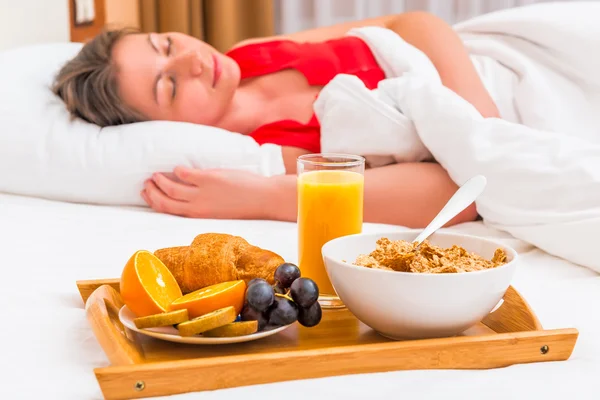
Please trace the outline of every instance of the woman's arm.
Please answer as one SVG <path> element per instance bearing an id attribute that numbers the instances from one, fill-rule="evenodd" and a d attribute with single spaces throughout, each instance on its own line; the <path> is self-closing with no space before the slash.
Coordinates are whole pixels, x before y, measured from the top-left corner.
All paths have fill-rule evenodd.
<path id="1" fill-rule="evenodd" d="M 174 170 L 175 179 L 171 179 L 165 175 L 157 173 L 145 183 L 142 197 L 155 211 L 194 218 L 233 219 L 252 219 L 288 221 L 293 222 L 297 221 L 297 175 L 283 175 L 270 178 L 240 170 L 199 170 L 179 167 Z M 365 171 L 364 206 L 364 222 L 392 224 L 422 229 L 438 213 L 457 188 L 442 167 L 433 163 L 402 163 Z M 464 211 L 446 225 L 451 225 L 477 219 L 477 214 L 474 204 Z"/>
<path id="2" fill-rule="evenodd" d="M 472 104 L 485 118 L 499 117 L 498 109 L 479 76 L 460 37 L 446 22 L 435 16 L 425 13 L 402 14 L 394 19 L 388 27 L 410 44 L 419 49 L 428 57 L 436 68 L 441 78 L 442 84 Z"/>
<path id="3" fill-rule="evenodd" d="M 287 146 L 282 146 L 282 158 L 286 174 L 296 174 L 297 168 L 297 158 L 302 155 L 309 154 L 310 152 L 304 149 L 295 147 Z"/>
<path id="4" fill-rule="evenodd" d="M 440 165 L 433 163 L 401 163 L 378 168 L 365 171 L 364 206 L 364 222 L 391 224 L 405 226 L 412 228 L 423 228 L 432 220 L 458 188 Z M 283 175 L 270 178 L 270 182 L 266 191 L 264 200 L 266 216 L 269 219 L 295 222 L 297 218 L 297 180 L 295 175 Z M 448 225 L 475 220 L 478 216 L 474 203 L 452 220 Z"/>
<path id="5" fill-rule="evenodd" d="M 345 23 L 274 37 L 260 38 L 245 40 L 235 46 L 277 39 L 288 39 L 301 42 L 322 41 L 333 39 L 345 35 L 350 29 L 363 26 L 378 26 L 390 29 L 395 32 L 407 42 L 420 50 L 431 60 L 440 75 L 443 84 L 470 103 L 485 117 L 499 117 L 499 112 L 494 102 L 484 86 L 458 34 L 443 20 L 430 13 L 416 11 L 396 15 L 392 15 Z"/>

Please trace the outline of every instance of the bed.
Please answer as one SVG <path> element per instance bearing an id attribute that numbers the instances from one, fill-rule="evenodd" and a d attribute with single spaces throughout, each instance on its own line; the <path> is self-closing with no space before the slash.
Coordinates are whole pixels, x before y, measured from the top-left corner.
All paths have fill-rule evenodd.
<path id="1" fill-rule="evenodd" d="M 3 250 L 3 276 L 0 287 L 5 304 L 2 344 L 5 365 L 0 393 L 0 398 L 101 399 L 102 395 L 93 373 L 94 368 L 107 365 L 107 361 L 86 320 L 82 302 L 75 284 L 75 280 L 118 277 L 125 262 L 134 251 L 188 243 L 192 237 L 201 232 L 216 231 L 241 235 L 254 244 L 277 251 L 288 260 L 296 260 L 296 224 L 264 221 L 195 220 L 154 213 L 146 208 L 85 205 L 0 194 L 0 238 Z M 244 398 L 269 399 L 342 398 L 346 399 L 409 398 L 469 398 L 483 396 L 487 399 L 502 398 L 553 398 L 598 399 L 595 380 L 600 372 L 600 317 L 595 306 L 600 303 L 600 277 L 597 273 L 553 257 L 478 222 L 461 225 L 452 229 L 503 240 L 516 247 L 523 257 L 513 284 L 529 301 L 545 328 L 575 327 L 581 334 L 571 358 L 565 362 L 522 365 L 493 370 L 463 371 L 412 371 L 350 376 L 247 387 L 169 397 L 175 399 L 227 399 Z M 389 231 L 403 228 L 366 224 L 365 231 Z"/>

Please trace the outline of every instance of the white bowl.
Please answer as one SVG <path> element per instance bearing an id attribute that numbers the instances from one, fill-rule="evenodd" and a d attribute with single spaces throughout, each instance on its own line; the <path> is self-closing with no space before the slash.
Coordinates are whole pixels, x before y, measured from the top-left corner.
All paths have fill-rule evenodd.
<path id="1" fill-rule="evenodd" d="M 507 264 L 488 270 L 461 273 L 431 274 L 400 272 L 375 269 L 352 265 L 358 255 L 371 253 L 375 248 L 377 240 L 384 237 L 394 240 L 412 241 L 420 231 L 411 230 L 402 232 L 349 235 L 327 242 L 322 249 L 323 258 L 331 282 L 341 300 L 358 319 L 385 337 L 393 339 L 446 337 L 457 335 L 482 320 L 499 303 L 510 284 L 516 268 L 518 255 L 514 249 L 495 241 L 478 237 L 438 231 L 428 239 L 432 244 L 443 247 L 458 245 L 469 251 L 490 259 L 497 248 L 503 248 L 507 255 Z"/>

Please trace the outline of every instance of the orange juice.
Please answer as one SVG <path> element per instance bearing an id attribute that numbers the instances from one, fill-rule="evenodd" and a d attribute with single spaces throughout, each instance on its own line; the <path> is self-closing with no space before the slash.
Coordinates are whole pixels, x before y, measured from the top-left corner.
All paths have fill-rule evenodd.
<path id="1" fill-rule="evenodd" d="M 322 259 L 321 248 L 327 242 L 338 237 L 362 232 L 363 218 L 363 196 L 364 178 L 362 174 L 350 171 L 332 170 L 319 170 L 302 173 L 298 178 L 298 208 L 299 266 L 302 276 L 309 277 L 317 283 L 321 295 L 330 296 L 337 296 L 330 282 Z"/>

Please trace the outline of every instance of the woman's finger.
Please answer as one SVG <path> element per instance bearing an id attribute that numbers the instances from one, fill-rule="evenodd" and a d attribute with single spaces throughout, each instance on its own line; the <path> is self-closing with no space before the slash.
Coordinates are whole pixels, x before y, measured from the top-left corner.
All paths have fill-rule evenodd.
<path id="1" fill-rule="evenodd" d="M 186 216 L 188 215 L 188 210 L 190 203 L 185 202 L 173 199 L 165 195 L 156 185 L 151 179 L 145 182 L 145 191 L 150 206 L 156 211 L 163 213 Z"/>
<path id="2" fill-rule="evenodd" d="M 208 176 L 207 171 L 184 167 L 185 166 L 179 166 L 174 168 L 173 172 L 176 178 L 183 182 L 183 183 L 192 185 L 197 186 L 202 186 L 202 181 L 205 176 Z"/>
<path id="3" fill-rule="evenodd" d="M 192 186 L 176 182 L 171 179 L 160 173 L 154 173 L 152 179 L 156 186 L 167 196 L 175 200 L 187 201 L 191 200 L 195 193 L 196 189 Z"/>
<path id="4" fill-rule="evenodd" d="M 150 206 L 152 206 L 150 199 L 149 199 L 145 189 L 143 189 L 140 194 L 143 200 Z"/>

